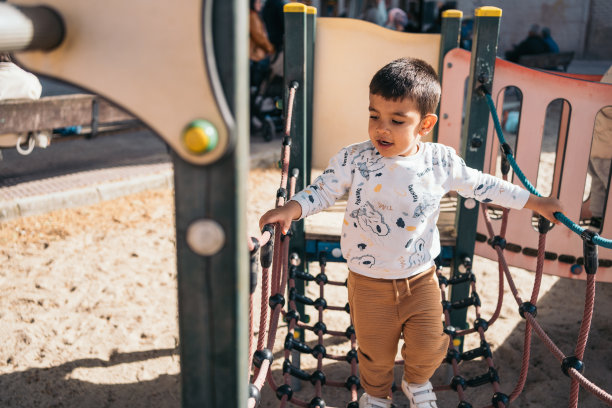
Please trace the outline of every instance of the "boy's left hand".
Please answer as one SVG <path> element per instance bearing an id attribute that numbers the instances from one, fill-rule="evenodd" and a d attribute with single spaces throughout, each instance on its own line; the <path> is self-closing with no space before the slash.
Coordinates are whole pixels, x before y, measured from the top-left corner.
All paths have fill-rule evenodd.
<path id="1" fill-rule="evenodd" d="M 550 221 L 555 224 L 559 224 L 561 222 L 555 218 L 554 213 L 559 212 L 563 213 L 564 211 L 563 207 L 561 203 L 557 198 L 551 197 L 539 197 L 532 194 L 525 205 L 525 208 L 535 211 Z"/>

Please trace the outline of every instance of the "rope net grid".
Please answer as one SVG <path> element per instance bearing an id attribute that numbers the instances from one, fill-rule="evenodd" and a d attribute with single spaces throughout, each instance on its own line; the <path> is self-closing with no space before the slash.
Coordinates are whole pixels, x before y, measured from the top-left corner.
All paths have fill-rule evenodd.
<path id="1" fill-rule="evenodd" d="M 494 232 L 484 204 L 482 210 L 486 220 L 490 243 L 499 255 L 498 300 L 493 314 L 483 317 L 470 258 L 464 261 L 464 272 L 448 278 L 448 274 L 439 274 L 444 314 L 444 329 L 449 337 L 449 351 L 445 360 L 451 378 L 435 388 L 437 392 L 452 390 L 458 395 L 458 407 L 468 408 L 474 406 L 466 400 L 468 390 L 485 385 L 491 386 L 489 405 L 485 407 L 507 407 L 520 396 L 528 376 L 532 333 L 536 334 L 560 364 L 562 373 L 571 378 L 569 407 L 577 407 L 580 387 L 586 389 L 607 405 L 612 406 L 612 396 L 583 376 L 583 361 L 593 314 L 597 263 L 596 248 L 597 238 L 590 234 L 582 232 L 588 276 L 584 307 L 578 338 L 574 349 L 565 354 L 556 345 L 537 321 L 537 302 L 541 285 L 546 233 L 550 227 L 546 220 L 541 221 L 538 254 L 538 266 L 529 300 L 523 301 L 517 289 L 503 255 L 505 244 L 504 235 L 507 224 L 506 209 L 499 235 Z M 326 286 L 342 287 L 344 282 L 330 280 L 326 273 L 326 260 L 324 255 L 319 259 L 320 271 L 317 275 L 309 274 L 288 250 L 291 233 L 284 237 L 271 226 L 266 226 L 260 239 L 253 238 L 249 245 L 252 255 L 252 279 L 256 279 L 257 251 L 261 246 L 262 286 L 259 329 L 256 340 L 251 336 L 250 355 L 254 368 L 250 388 L 249 408 L 259 405 L 263 385 L 267 381 L 279 400 L 281 406 L 326 407 L 322 387 L 345 388 L 349 408 L 356 408 L 359 386 L 354 328 L 350 324 L 343 330 L 333 329 L 326 324 L 327 319 L 337 322 L 338 318 L 327 317 L 327 311 L 341 312 L 348 316 L 348 305 L 330 305 L 325 297 Z M 500 315 L 504 290 L 504 278 L 517 304 L 519 313 L 525 320 L 523 351 L 520 373 L 512 390 L 502 393 L 498 370 L 485 334 Z M 281 186 L 277 195 L 277 206 L 281 206 L 295 192 L 295 180 L 298 175 L 294 170 L 289 180 L 290 118 L 297 86 L 294 82 L 290 88 L 285 137 L 283 141 Z M 461 330 L 450 325 L 450 310 L 473 307 L 471 328 Z M 471 288 L 469 297 L 452 303 L 447 300 L 447 289 L 454 284 L 469 284 Z M 347 366 L 346 378 L 327 378 L 324 368 L 329 360 L 344 361 Z M 293 389 L 294 378 L 311 383 L 314 391 L 313 399 L 299 399 Z M 298 353 L 308 355 L 316 361 L 310 371 L 293 363 Z M 479 343 L 477 347 L 460 351 L 457 346 L 465 335 L 474 335 Z M 282 350 L 274 349 L 281 321 L 285 322 L 286 333 Z M 281 380 L 271 373 L 272 361 L 283 356 Z M 297 293 L 294 282 L 298 279 L 313 283 L 306 294 Z M 481 360 L 481 374 L 475 375 L 468 371 L 461 372 L 475 360 Z M 299 303 L 315 309 L 309 315 L 311 322 L 296 311 Z M 350 349 L 344 355 L 335 353 L 342 348 L 342 343 L 348 343 Z M 254 333 L 253 310 L 255 305 L 251 298 L 251 333 Z M 313 333 L 302 342 L 299 331 Z M 343 298 L 333 295 L 333 299 L 346 299 L 346 292 Z M 521 174 L 520 169 L 515 168 L 516 174 Z M 502 135 L 500 143 L 504 145 Z"/>

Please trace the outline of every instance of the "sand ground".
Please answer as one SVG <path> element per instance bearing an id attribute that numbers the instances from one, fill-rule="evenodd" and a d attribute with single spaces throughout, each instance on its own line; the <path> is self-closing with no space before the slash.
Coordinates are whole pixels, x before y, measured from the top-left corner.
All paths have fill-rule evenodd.
<path id="1" fill-rule="evenodd" d="M 64 210 L 0 223 L 0 407 L 180 407 L 180 386 L 177 317 L 175 243 L 172 190 L 145 192 L 88 207 Z M 568 355 L 573 353 L 584 304 L 585 282 L 545 276 L 538 305 L 538 319 L 563 352 Z M 485 334 L 493 349 L 495 365 L 500 374 L 502 390 L 509 394 L 514 387 L 521 361 L 524 323 L 506 286 L 506 295 L 501 317 Z M 529 377 L 524 392 L 513 406 L 528 407 L 555 407 L 567 405 L 569 380 L 560 370 L 560 366 L 538 339 L 534 338 Z M 607 391 L 612 391 L 612 324 L 607 316 L 612 307 L 612 284 L 597 284 L 597 294 L 591 334 L 584 361 L 586 376 Z M 256 169 L 249 172 L 249 233 L 257 234 L 257 218 L 273 205 L 280 178 L 277 169 Z M 497 263 L 477 257 L 474 264 L 485 319 L 492 314 L 497 300 Z M 533 272 L 511 268 L 523 300 L 529 297 L 533 282 Z M 345 407 L 349 397 L 348 390 L 324 387 L 324 396 L 328 406 Z M 324 369 L 328 379 L 343 381 L 349 376 L 348 363 L 328 362 Z M 344 330 L 348 324 L 347 313 L 326 311 L 325 320 L 329 329 Z M 490 404 L 491 387 L 484 386 L 469 392 L 469 399 L 475 407 Z M 329 304 L 342 305 L 346 304 L 346 288 L 329 286 L 325 291 Z M 281 326 L 275 351 L 274 376 L 280 381 L 282 358 L 282 341 L 287 329 Z M 328 351 L 343 355 L 350 348 L 346 339 L 325 338 Z M 466 377 L 484 373 L 487 369 L 481 361 L 462 363 L 461 369 Z M 328 265 L 329 278 L 343 281 L 346 277 L 345 264 Z M 453 391 L 438 394 L 441 407 L 454 407 L 458 403 Z M 582 390 L 579 407 L 599 407 L 605 405 Z M 263 391 L 262 407 L 278 406 L 277 400 L 267 386 Z M 448 379 L 448 367 L 442 365 L 433 381 L 437 385 Z M 299 397 L 309 400 L 315 395 L 311 385 L 305 383 Z M 301 368 L 311 372 L 315 364 L 314 358 L 304 356 Z M 397 391 L 393 397 L 399 407 L 407 407 L 407 400 Z M 307 295 L 318 297 L 318 288 L 312 284 L 307 287 Z M 477 339 L 468 339 L 467 349 L 477 345 Z M 307 344 L 314 345 L 314 337 L 307 336 Z M 317 265 L 312 265 L 310 273 L 317 274 Z"/>

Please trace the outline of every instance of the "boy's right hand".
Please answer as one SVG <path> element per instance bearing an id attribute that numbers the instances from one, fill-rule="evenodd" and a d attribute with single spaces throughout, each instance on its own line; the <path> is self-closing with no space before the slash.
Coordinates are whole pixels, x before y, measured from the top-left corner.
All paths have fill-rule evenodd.
<path id="1" fill-rule="evenodd" d="M 300 218 L 302 213 L 302 208 L 298 202 L 290 200 L 283 206 L 268 211 L 260 218 L 259 222 L 260 230 L 262 230 L 265 224 L 270 224 L 279 223 L 282 233 L 286 234 L 291 226 L 291 222 Z"/>

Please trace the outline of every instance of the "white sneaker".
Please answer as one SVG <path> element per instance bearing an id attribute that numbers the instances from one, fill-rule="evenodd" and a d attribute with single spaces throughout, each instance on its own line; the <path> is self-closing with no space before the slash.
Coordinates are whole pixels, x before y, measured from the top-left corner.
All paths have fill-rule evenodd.
<path id="1" fill-rule="evenodd" d="M 437 408 L 436 401 L 437 398 L 429 381 L 426 383 L 421 385 L 409 383 L 407 383 L 403 378 L 401 386 L 402 390 L 410 402 L 410 408 Z"/>
<path id="2" fill-rule="evenodd" d="M 395 407 L 390 399 L 384 398 L 379 398 L 371 396 L 366 393 L 363 393 L 359 400 L 359 408 L 393 408 Z"/>

